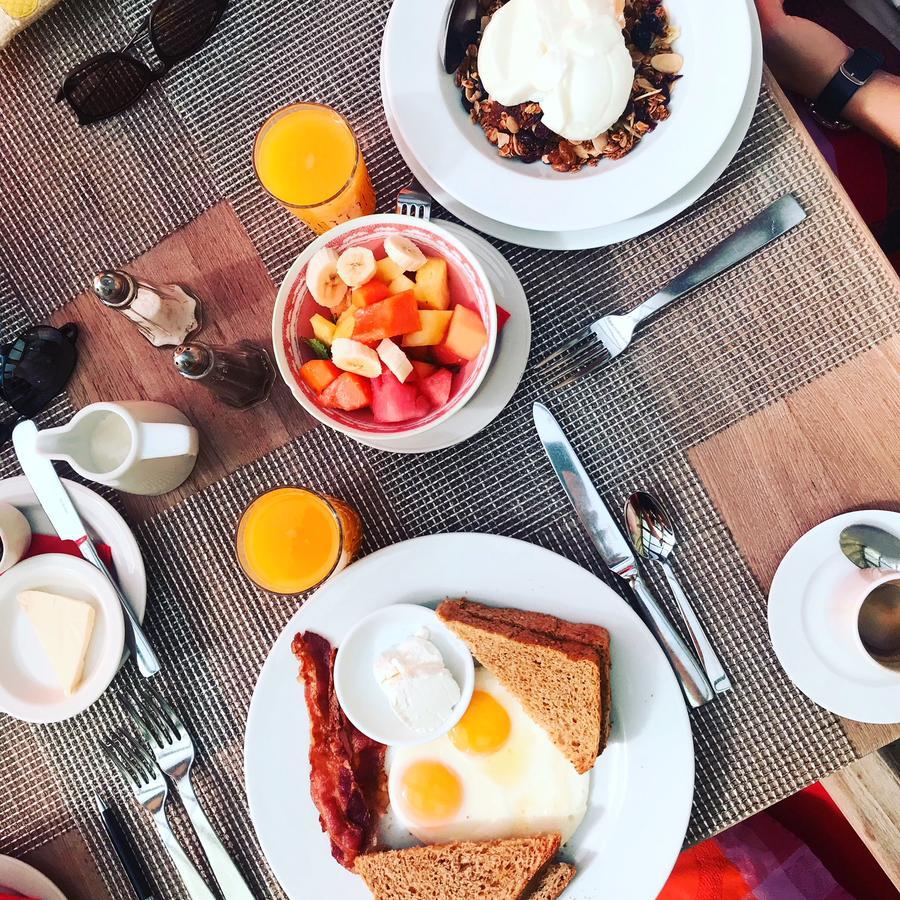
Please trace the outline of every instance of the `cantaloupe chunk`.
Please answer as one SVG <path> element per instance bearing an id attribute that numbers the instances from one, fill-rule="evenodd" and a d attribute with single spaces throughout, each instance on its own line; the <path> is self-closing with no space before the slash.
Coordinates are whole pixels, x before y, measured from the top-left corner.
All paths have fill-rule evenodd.
<path id="1" fill-rule="evenodd" d="M 401 274 L 388 285 L 389 293 L 392 295 L 401 293 L 415 289 L 415 282 L 404 274 Z"/>
<path id="2" fill-rule="evenodd" d="M 399 265 L 388 257 L 376 261 L 376 272 L 374 277 L 388 284 L 404 274 Z"/>
<path id="3" fill-rule="evenodd" d="M 417 270 L 414 293 L 420 307 L 435 310 L 447 310 L 450 305 L 450 297 L 447 264 L 445 259 L 432 257 L 428 259 L 424 265 Z"/>
<path id="4" fill-rule="evenodd" d="M 472 360 L 476 358 L 487 343 L 487 332 L 479 314 L 468 307 L 458 304 L 454 309 L 443 344 L 449 351 L 466 360 Z"/>
<path id="5" fill-rule="evenodd" d="M 420 319 L 420 330 L 404 335 L 402 342 L 403 347 L 412 347 L 431 346 L 441 343 L 447 333 L 453 316 L 453 312 L 425 309 L 420 309 L 419 313 Z"/>

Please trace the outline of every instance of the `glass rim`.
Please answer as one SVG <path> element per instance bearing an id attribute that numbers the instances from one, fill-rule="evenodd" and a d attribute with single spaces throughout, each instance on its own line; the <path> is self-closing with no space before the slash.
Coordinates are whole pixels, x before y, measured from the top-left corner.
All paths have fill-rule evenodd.
<path id="1" fill-rule="evenodd" d="M 269 114 L 260 127 L 254 139 L 253 155 L 253 162 L 254 172 L 258 183 L 267 194 L 287 208 L 293 210 L 314 210 L 335 200 L 349 188 L 357 172 L 362 157 L 359 142 L 352 127 L 344 115 L 327 104 L 310 101 L 298 101 L 283 106 Z M 257 164 L 257 153 L 261 136 L 273 123 L 275 119 L 292 110 L 311 107 L 325 109 L 333 113 L 341 119 L 354 142 L 355 153 L 354 164 L 348 177 L 342 186 L 334 193 L 328 197 L 311 204 L 296 204 L 282 199 L 268 189 L 260 176 Z"/>
<path id="2" fill-rule="evenodd" d="M 233 539 L 236 559 L 241 570 L 247 579 L 257 587 L 267 593 L 279 597 L 293 597 L 319 587 L 334 574 L 343 556 L 345 541 L 344 527 L 340 514 L 329 496 L 310 487 L 293 484 L 280 484 L 265 490 L 258 494 L 246 504 L 235 526 Z M 290 592 L 277 591 L 261 584 L 249 573 L 241 557 L 239 540 L 243 523 L 251 507 L 264 496 L 279 490 L 291 490 L 312 495 L 325 504 L 337 525 L 339 541 L 335 561 L 327 573 L 321 579 L 298 591 Z"/>

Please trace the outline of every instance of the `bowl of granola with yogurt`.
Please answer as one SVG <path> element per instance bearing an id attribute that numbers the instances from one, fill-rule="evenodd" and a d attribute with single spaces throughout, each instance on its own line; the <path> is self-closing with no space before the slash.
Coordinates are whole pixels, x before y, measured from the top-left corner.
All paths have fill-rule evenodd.
<path id="1" fill-rule="evenodd" d="M 549 231 L 593 228 L 630 218 L 654 207 L 689 183 L 709 162 L 732 130 L 748 86 L 752 48 L 749 7 L 744 0 L 718 0 L 714 6 L 679 0 L 480 0 L 474 37 L 458 70 L 448 75 L 438 59 L 449 2 L 433 6 L 413 0 L 394 0 L 382 47 L 382 85 L 394 119 L 411 153 L 440 187 L 468 207 L 488 217 L 520 227 Z"/>

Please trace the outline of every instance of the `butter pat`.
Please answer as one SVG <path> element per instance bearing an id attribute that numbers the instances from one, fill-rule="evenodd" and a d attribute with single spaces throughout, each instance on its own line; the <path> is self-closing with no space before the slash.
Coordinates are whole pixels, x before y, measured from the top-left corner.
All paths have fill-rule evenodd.
<path id="1" fill-rule="evenodd" d="M 400 720 L 410 728 L 421 733 L 431 732 L 447 720 L 461 695 L 459 687 L 452 674 L 446 667 L 441 653 L 429 639 L 429 630 L 422 628 L 407 638 L 380 654 L 374 662 L 374 675 L 386 695 L 393 710 Z"/>
<path id="2" fill-rule="evenodd" d="M 37 590 L 29 590 L 19 594 L 18 598 L 20 605 L 31 623 L 60 683 L 66 695 L 72 695 L 81 681 L 85 661 L 94 627 L 95 611 L 91 604 L 64 596 Z"/>

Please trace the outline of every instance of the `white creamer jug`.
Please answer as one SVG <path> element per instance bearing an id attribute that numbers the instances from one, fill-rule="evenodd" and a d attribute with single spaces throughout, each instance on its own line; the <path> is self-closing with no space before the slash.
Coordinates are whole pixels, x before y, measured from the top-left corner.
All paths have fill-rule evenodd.
<path id="1" fill-rule="evenodd" d="M 177 488 L 190 474 L 195 464 L 199 446 L 198 432 L 178 409 L 163 403 L 149 401 L 96 402 L 83 408 L 64 426 L 38 431 L 35 447 L 38 456 L 66 461 L 81 477 L 130 493 L 146 495 L 159 495 Z"/>

